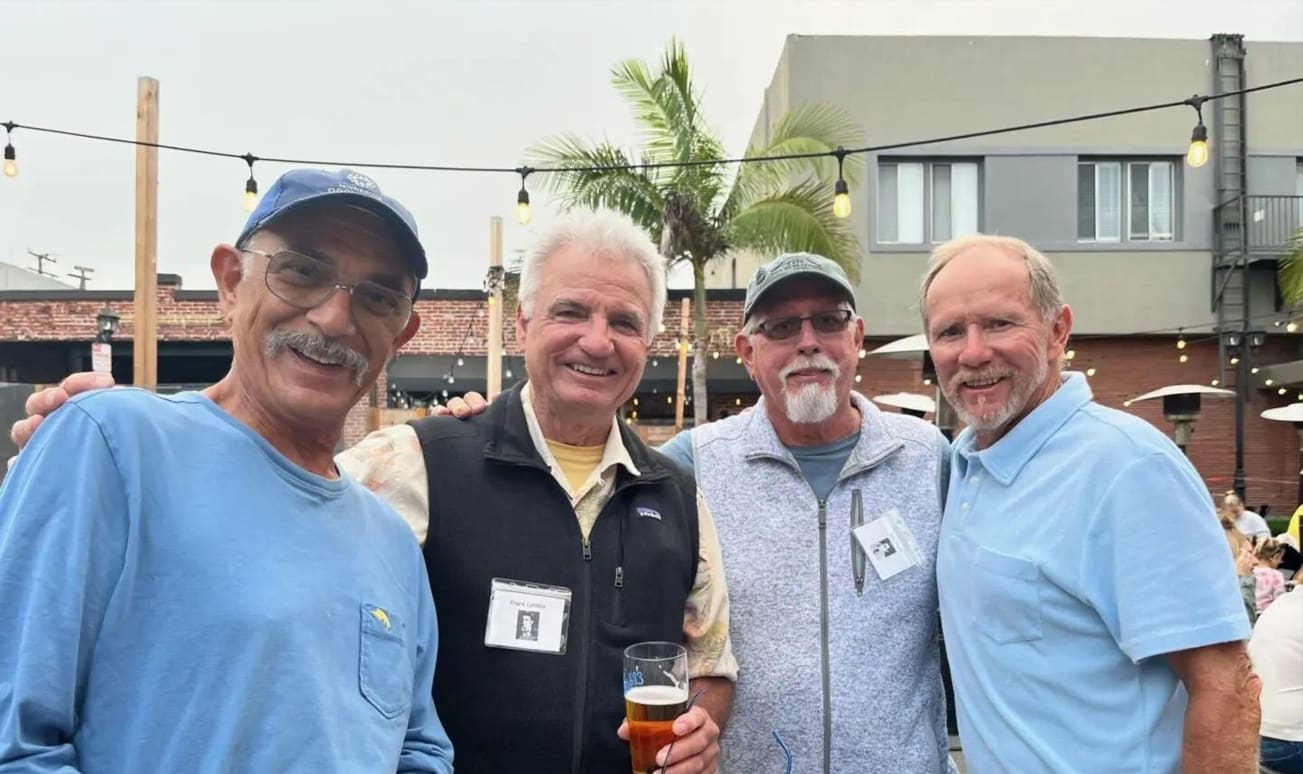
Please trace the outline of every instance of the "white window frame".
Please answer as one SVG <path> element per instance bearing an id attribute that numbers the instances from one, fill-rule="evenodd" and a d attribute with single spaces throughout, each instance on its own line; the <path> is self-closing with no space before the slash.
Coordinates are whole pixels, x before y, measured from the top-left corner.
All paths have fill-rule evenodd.
<path id="1" fill-rule="evenodd" d="M 875 199 L 876 211 L 874 243 L 886 245 L 917 245 L 938 244 L 955 237 L 980 232 L 982 215 L 981 160 L 969 157 L 953 158 L 926 158 L 892 157 L 879 160 L 879 172 Z M 900 166 L 918 166 L 922 168 L 921 207 L 921 239 L 900 239 L 901 211 L 899 196 Z M 950 235 L 943 239 L 936 238 L 933 227 L 935 175 L 938 164 L 951 166 L 950 189 Z M 881 169 L 888 166 L 897 168 L 896 239 L 886 240 L 882 238 L 883 215 L 881 182 L 882 178 Z M 972 231 L 956 228 L 956 198 L 961 187 L 956 185 L 957 178 L 971 184 L 963 189 L 973 191 Z M 972 170 L 956 175 L 956 168 L 962 164 Z M 963 232 L 956 234 L 957 229 Z"/>
<path id="2" fill-rule="evenodd" d="M 1169 243 L 1175 241 L 1177 216 L 1179 204 L 1178 198 L 1176 164 L 1169 158 L 1142 159 L 1103 159 L 1080 158 L 1077 166 L 1088 165 L 1093 168 L 1095 177 L 1094 203 L 1095 233 L 1093 239 L 1077 235 L 1077 242 L 1086 244 L 1155 243 Z M 1131 198 L 1132 168 L 1144 164 L 1148 167 L 1146 175 L 1146 237 L 1133 236 Z M 1116 182 L 1116 235 L 1105 233 L 1104 223 L 1108 208 L 1104 207 L 1100 194 L 1106 187 L 1101 179 L 1108 176 L 1104 170 L 1111 172 Z M 1157 170 L 1165 170 L 1167 175 L 1168 230 L 1157 228 L 1155 201 L 1155 174 Z M 1078 214 L 1081 206 L 1081 191 L 1078 187 Z"/>

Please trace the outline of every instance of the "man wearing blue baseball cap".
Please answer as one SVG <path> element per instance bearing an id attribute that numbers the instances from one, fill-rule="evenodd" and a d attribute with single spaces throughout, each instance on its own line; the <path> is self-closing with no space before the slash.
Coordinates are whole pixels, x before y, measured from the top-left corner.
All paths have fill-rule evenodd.
<path id="1" fill-rule="evenodd" d="M 210 262 L 234 351 L 230 373 L 205 391 L 163 396 L 132 388 L 80 394 L 42 424 L 0 490 L 0 770 L 110 772 L 452 772 L 452 749 L 432 703 L 438 629 L 424 563 L 410 530 L 392 509 L 336 468 L 332 458 L 349 410 L 372 385 L 382 367 L 419 327 L 412 303 L 428 265 L 411 214 L 366 176 L 349 171 L 294 170 L 273 184 L 235 243 L 215 247 Z"/>

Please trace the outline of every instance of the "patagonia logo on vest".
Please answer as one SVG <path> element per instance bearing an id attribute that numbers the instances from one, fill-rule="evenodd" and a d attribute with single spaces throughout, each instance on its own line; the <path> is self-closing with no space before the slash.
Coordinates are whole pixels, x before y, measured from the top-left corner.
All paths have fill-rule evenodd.
<path id="1" fill-rule="evenodd" d="M 662 518 L 661 514 L 657 511 L 653 509 L 644 507 L 636 507 L 636 515 L 640 517 L 652 518 L 660 521 Z"/>

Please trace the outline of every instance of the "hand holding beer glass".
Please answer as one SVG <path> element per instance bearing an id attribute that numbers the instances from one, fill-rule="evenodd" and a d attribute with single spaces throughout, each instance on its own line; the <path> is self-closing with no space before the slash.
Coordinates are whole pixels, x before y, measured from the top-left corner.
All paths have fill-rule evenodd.
<path id="1" fill-rule="evenodd" d="M 656 753 L 674 741 L 673 725 L 675 720 L 686 711 L 689 697 L 688 667 L 686 649 L 679 644 L 664 642 L 644 642 L 626 648 L 624 658 L 624 691 L 633 774 L 646 774 L 657 771 Z"/>

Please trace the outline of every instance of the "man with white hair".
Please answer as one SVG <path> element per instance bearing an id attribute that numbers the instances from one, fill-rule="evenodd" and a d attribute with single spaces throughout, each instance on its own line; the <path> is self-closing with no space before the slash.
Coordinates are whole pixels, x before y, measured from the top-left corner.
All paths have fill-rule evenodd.
<path id="1" fill-rule="evenodd" d="M 937 635 L 937 601 L 933 564 L 939 531 L 948 446 L 938 429 L 918 418 L 884 412 L 852 389 L 864 328 L 847 275 L 836 263 L 815 254 L 785 254 L 758 270 L 748 287 L 735 348 L 763 395 L 752 410 L 680 433 L 660 450 L 692 469 L 716 519 L 730 580 L 733 646 L 744 677 L 739 683 L 722 758 L 725 772 L 779 771 L 780 752 L 770 739 L 775 731 L 784 739 L 801 771 L 941 773 L 948 769 L 948 741 Z"/>
<path id="2" fill-rule="evenodd" d="M 656 755 L 669 774 L 714 772 L 737 672 L 729 644 L 728 595 L 713 521 L 691 477 L 644 444 L 616 415 L 638 386 L 666 301 L 664 262 L 645 233 L 627 217 L 608 211 L 575 211 L 548 228 L 523 264 L 515 326 L 530 379 L 501 394 L 484 413 L 467 421 L 437 416 L 377 432 L 340 456 L 340 464 L 398 508 L 423 543 L 443 636 L 435 684 L 436 705 L 458 752 L 458 767 L 468 771 L 599 772 L 630 770 L 621 669 L 624 648 L 644 640 L 684 643 L 694 692 L 707 688 L 697 704 L 675 720 L 676 741 Z M 517 610 L 540 612 L 532 640 L 518 637 Z"/>
<path id="3" fill-rule="evenodd" d="M 1206 488 L 1184 454 L 1163 434 L 1143 419 L 1095 404 L 1083 374 L 1061 374 L 1061 360 L 1074 322 L 1049 261 L 1022 240 L 978 235 L 940 245 L 934 252 L 920 292 L 924 326 L 942 390 L 967 427 L 956 439 L 937 561 L 938 589 L 966 762 L 973 772 L 1101 772 L 1247 774 L 1256 771 L 1259 686 L 1243 644 L 1250 631 L 1230 558 Z"/>

